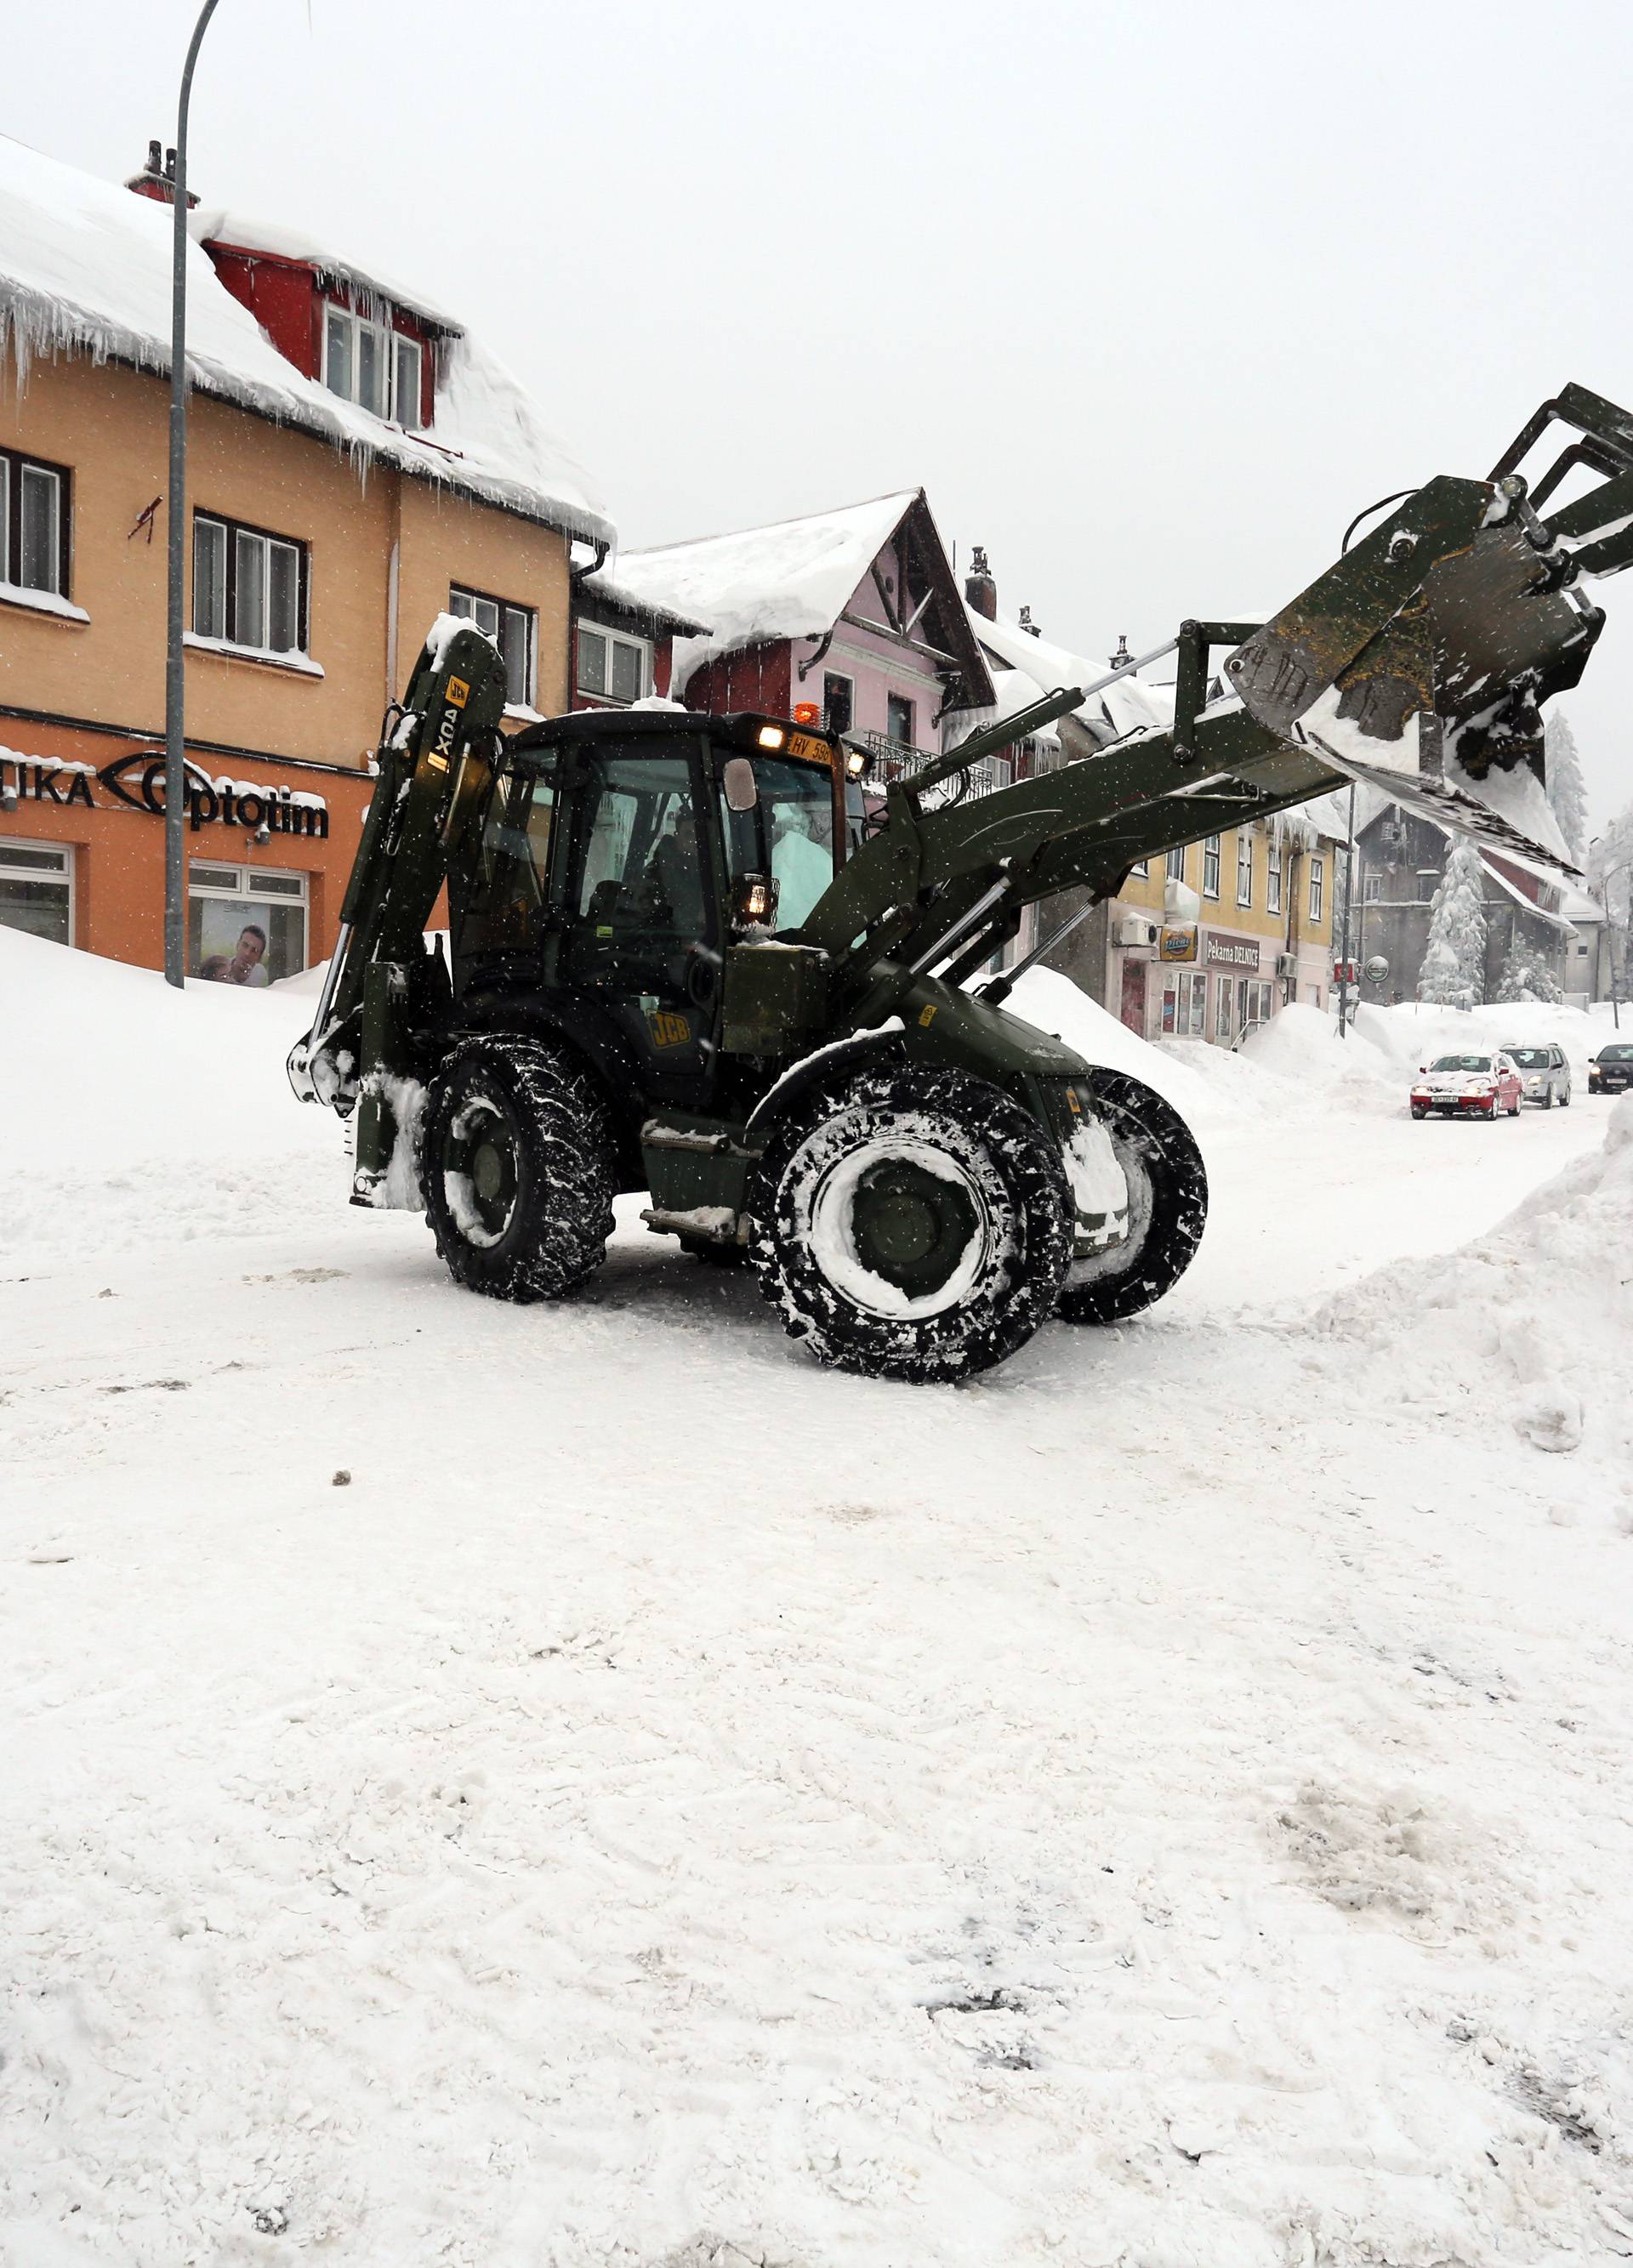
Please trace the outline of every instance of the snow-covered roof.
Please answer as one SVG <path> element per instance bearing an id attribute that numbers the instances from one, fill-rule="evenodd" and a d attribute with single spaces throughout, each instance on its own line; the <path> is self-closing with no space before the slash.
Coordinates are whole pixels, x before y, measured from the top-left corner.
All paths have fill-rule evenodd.
<path id="1" fill-rule="evenodd" d="M 546 426 L 537 406 L 510 372 L 468 336 L 450 338 L 438 394 L 435 439 L 416 438 L 341 400 L 289 364 L 218 278 L 205 252 L 194 243 L 188 254 L 188 361 L 193 382 L 203 392 L 321 438 L 360 461 L 390 464 L 591 542 L 611 542 L 615 533 L 586 471 Z M 31 358 L 73 350 L 166 374 L 170 361 L 172 213 L 168 205 L 91 176 L 0 136 L 0 352 L 10 343 L 25 377 Z M 425 310 L 425 301 L 410 291 L 403 303 Z"/>
<path id="2" fill-rule="evenodd" d="M 1609 918 L 1606 905 L 1589 893 L 1570 883 L 1563 881 L 1557 886 L 1562 914 L 1573 924 L 1605 924 Z"/>
<path id="3" fill-rule="evenodd" d="M 870 565 L 921 492 L 906 490 L 834 511 L 728 534 L 621 553 L 616 564 L 616 581 L 627 593 L 708 623 L 709 633 L 686 658 L 689 671 L 723 652 L 768 641 L 823 635 L 831 629 Z"/>
<path id="4" fill-rule="evenodd" d="M 417 289 L 393 279 L 371 261 L 366 265 L 288 225 L 258 219 L 228 209 L 199 206 L 188 215 L 188 229 L 195 243 L 221 245 L 308 265 L 325 276 L 344 278 L 367 296 L 386 299 L 422 317 L 437 328 L 458 335 L 464 327 Z"/>
<path id="5" fill-rule="evenodd" d="M 999 666 L 1019 674 L 1031 687 L 1025 698 L 1035 701 L 1053 689 L 1089 685 L 1105 676 L 1108 666 L 1004 620 L 992 620 L 966 603 L 966 612 L 973 634 Z M 1130 673 L 1097 694 L 1075 712 L 1102 742 L 1140 730 L 1167 727 L 1173 720 L 1172 688 L 1153 685 Z"/>
<path id="6" fill-rule="evenodd" d="M 709 625 L 643 595 L 618 576 L 601 571 L 584 578 L 580 586 L 582 600 L 592 608 L 597 600 L 610 611 L 629 614 L 657 630 L 684 636 L 698 636 L 707 631 Z"/>

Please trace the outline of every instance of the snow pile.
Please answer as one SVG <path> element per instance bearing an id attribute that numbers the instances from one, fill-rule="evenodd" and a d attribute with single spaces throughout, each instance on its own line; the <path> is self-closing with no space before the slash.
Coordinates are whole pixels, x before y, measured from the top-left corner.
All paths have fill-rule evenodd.
<path id="1" fill-rule="evenodd" d="M 545 427 L 536 404 L 507 370 L 466 335 L 446 341 L 434 439 L 419 439 L 335 395 L 287 362 L 220 281 L 205 251 L 190 241 L 188 252 L 188 349 L 192 379 L 202 390 L 279 423 L 301 427 L 366 463 L 376 460 L 494 502 L 590 542 L 611 541 L 614 531 L 583 468 Z M 25 379 L 32 357 L 76 350 L 167 373 L 170 360 L 172 220 L 170 208 L 51 159 L 0 136 L 0 352 L 10 342 Z"/>
<path id="2" fill-rule="evenodd" d="M 10 1167 L 8 1199 L 0 1218 L 0 1263 L 57 1261 L 166 1241 L 264 1233 L 298 1217 L 344 1204 L 349 1182 L 339 1129 L 329 1113 L 298 1105 L 284 1079 L 284 1058 L 309 1020 L 311 1002 L 280 987 L 258 990 L 195 982 L 178 992 L 156 972 L 126 966 L 0 926 L 0 1043 L 8 1074 L 0 1086 L 0 1151 Z"/>
<path id="3" fill-rule="evenodd" d="M 1488 1005 L 1465 1012 L 1404 1004 L 1388 1010 L 1363 1005 L 1356 1011 L 1356 1035 L 1384 1056 L 1404 1086 L 1418 1068 L 1439 1054 L 1486 1047 L 1560 1045 L 1570 1063 L 1574 1086 L 1586 1094 L 1588 1061 L 1604 1042 L 1605 1033 L 1598 1017 L 1562 1004 L 1523 1002 Z"/>
<path id="4" fill-rule="evenodd" d="M 1585 1445 L 1626 1472 L 1633 1469 L 1633 1403 L 1627 1388 L 1633 1367 L 1633 1097 L 1624 1097 L 1612 1108 L 1602 1148 L 1573 1162 L 1489 1234 L 1446 1257 L 1404 1263 L 1380 1271 L 1327 1304 L 1316 1328 L 1367 1350 L 1361 1391 L 1435 1413 L 1512 1429 L 1539 1450 L 1570 1452 Z M 1633 1520 L 1633 1494 L 1623 1492 L 1624 1507 Z"/>

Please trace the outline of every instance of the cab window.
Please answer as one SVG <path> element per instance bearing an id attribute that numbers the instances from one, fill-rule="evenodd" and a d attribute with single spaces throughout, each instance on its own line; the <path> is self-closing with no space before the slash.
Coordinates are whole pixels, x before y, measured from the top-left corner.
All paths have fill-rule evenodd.
<path id="1" fill-rule="evenodd" d="M 689 753 L 627 753 L 616 747 L 587 751 L 580 756 L 575 806 L 577 830 L 570 901 L 581 923 L 599 934 L 638 931 L 699 940 L 713 931 L 708 863 L 698 823 L 694 771 Z"/>
<path id="2" fill-rule="evenodd" d="M 729 873 L 734 879 L 743 873 L 770 873 L 779 884 L 778 929 L 787 931 L 801 926 L 834 877 L 832 780 L 827 768 L 795 760 L 760 757 L 753 760 L 759 799 L 753 812 L 731 813 L 721 792 L 720 806 Z"/>
<path id="3" fill-rule="evenodd" d="M 502 773 L 495 784 L 475 853 L 458 878 L 457 895 L 465 908 L 455 943 L 462 953 L 528 949 L 540 941 L 549 887 L 549 865 L 555 793 L 556 762 L 553 753 L 534 760 L 528 768 Z"/>

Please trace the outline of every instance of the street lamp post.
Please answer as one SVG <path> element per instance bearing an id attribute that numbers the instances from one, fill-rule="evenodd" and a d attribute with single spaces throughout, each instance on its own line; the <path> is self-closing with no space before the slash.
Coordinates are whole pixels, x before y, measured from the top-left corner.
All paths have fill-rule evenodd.
<path id="1" fill-rule="evenodd" d="M 204 0 L 187 53 L 179 91 L 177 130 L 172 173 L 173 222 L 173 307 L 169 451 L 166 711 L 165 828 L 165 976 L 167 983 L 180 989 L 185 983 L 186 914 L 184 836 L 185 777 L 185 692 L 183 630 L 186 519 L 185 508 L 188 384 L 186 357 L 187 148 L 191 84 L 202 40 L 219 0 Z"/>

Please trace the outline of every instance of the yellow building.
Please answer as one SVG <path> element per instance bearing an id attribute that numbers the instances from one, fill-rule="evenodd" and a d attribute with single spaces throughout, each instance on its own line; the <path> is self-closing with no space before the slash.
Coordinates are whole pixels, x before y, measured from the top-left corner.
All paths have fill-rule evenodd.
<path id="1" fill-rule="evenodd" d="M 430 622 L 446 609 L 472 616 L 495 636 L 506 660 L 514 721 L 566 708 L 573 545 L 588 566 L 604 556 L 613 532 L 578 467 L 545 430 L 536 405 L 451 318 L 419 297 L 282 230 L 198 208 L 190 215 L 187 644 L 190 973 L 202 973 L 248 928 L 262 935 L 266 971 L 283 976 L 328 952 L 370 785 L 366 765 Z M 161 963 L 170 210 L 159 158 L 127 188 L 103 182 L 0 140 L 0 920 L 133 962 Z"/>

